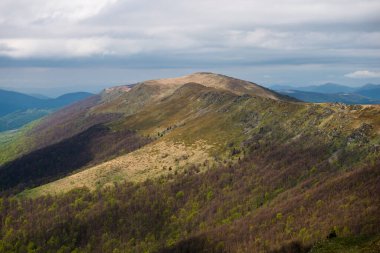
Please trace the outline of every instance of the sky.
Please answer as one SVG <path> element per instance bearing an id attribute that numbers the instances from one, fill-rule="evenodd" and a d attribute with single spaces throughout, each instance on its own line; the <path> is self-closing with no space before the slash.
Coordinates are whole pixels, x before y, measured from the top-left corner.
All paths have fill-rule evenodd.
<path id="1" fill-rule="evenodd" d="M 0 88 L 56 96 L 66 92 L 79 91 L 99 92 L 103 88 L 116 85 L 136 83 L 143 80 L 179 76 L 200 71 L 210 71 L 248 80 L 265 86 L 280 85 L 307 86 L 331 82 L 354 86 L 370 83 L 380 83 L 380 0 L 374 0 L 190 0 L 74 0 L 0 0 Z"/>

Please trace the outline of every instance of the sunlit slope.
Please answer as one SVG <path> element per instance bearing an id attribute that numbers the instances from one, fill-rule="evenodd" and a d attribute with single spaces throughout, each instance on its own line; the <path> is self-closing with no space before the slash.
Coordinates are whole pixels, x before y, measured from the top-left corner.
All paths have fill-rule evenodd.
<path id="1" fill-rule="evenodd" d="M 360 147 L 364 152 L 342 166 L 352 166 L 374 152 L 378 152 L 379 136 L 379 123 L 377 115 L 380 111 L 379 106 L 351 106 L 324 104 L 313 104 L 295 103 L 245 95 L 240 96 L 228 91 L 211 88 L 195 83 L 189 83 L 182 86 L 171 95 L 143 109 L 139 112 L 129 116 L 123 117 L 107 125 L 112 129 L 119 132 L 123 129 L 131 129 L 140 135 L 153 139 L 153 143 L 143 147 L 139 150 L 77 173 L 71 176 L 38 188 L 31 192 L 38 193 L 51 193 L 64 192 L 79 186 L 86 186 L 93 189 L 114 182 L 118 182 L 126 180 L 135 182 L 175 173 L 180 173 L 193 165 L 198 165 L 201 171 L 230 162 L 234 163 L 250 152 L 246 147 L 258 136 L 264 135 L 266 139 L 253 144 L 256 148 L 264 150 L 273 148 L 276 142 L 290 144 L 308 136 L 312 143 L 318 135 L 318 140 L 321 144 L 329 146 L 329 155 L 319 158 L 327 162 L 336 162 L 343 153 L 349 150 Z"/>
<path id="2" fill-rule="evenodd" d="M 33 242 L 41 251 L 58 251 L 63 245 L 72 251 L 95 252 L 181 252 L 185 249 L 190 252 L 267 252 L 278 249 L 282 252 L 312 248 L 321 252 L 341 248 L 345 250 L 369 248 L 376 250 L 379 232 L 380 184 L 380 106 L 302 103 L 250 92 L 235 90 L 224 85 L 203 84 L 184 78 L 143 82 L 132 87 L 123 86 L 107 89 L 94 100 L 82 102 L 81 106 L 67 108 L 20 132 L 4 135 L 0 142 L 18 146 L 32 147 L 28 153 L 2 166 L 0 170 L 11 176 L 28 168 L 27 176 L 34 177 L 30 182 L 19 176 L 17 181 L 8 181 L 3 185 L 18 185 L 7 190 L 15 192 L 27 188 L 16 197 L 6 198 L 0 202 L 1 215 L 7 221 L 0 240 L 2 247 L 14 252 Z M 63 166 L 82 158 L 83 151 L 86 163 L 71 167 Z M 324 241 L 332 231 L 338 236 L 337 240 Z M 194 76 L 226 78 L 218 75 L 200 73 Z M 40 164 L 52 160 L 51 169 Z M 343 238 L 352 238 L 351 245 Z M 43 148 L 35 150 L 36 145 Z"/>
<path id="3" fill-rule="evenodd" d="M 189 82 L 195 82 L 207 87 L 212 87 L 233 93 L 237 95 L 246 94 L 268 98 L 289 100 L 289 98 L 269 90 L 256 84 L 226 76 L 212 73 L 195 73 L 184 77 L 154 80 L 147 81 L 135 84 L 131 87 L 127 86 L 119 86 L 106 89 L 99 95 L 83 100 L 65 108 L 45 118 L 27 129 L 24 134 L 17 136 L 17 142 L 21 144 L 27 141 L 29 145 L 16 145 L 12 144 L 12 148 L 8 149 L 6 145 L 2 146 L 4 150 L 0 158 L 0 165 L 17 157 L 27 153 L 53 144 L 80 133 L 93 125 L 112 122 L 122 116 L 132 115 L 149 106 L 154 104 L 167 97 L 173 94 L 176 89 Z"/>

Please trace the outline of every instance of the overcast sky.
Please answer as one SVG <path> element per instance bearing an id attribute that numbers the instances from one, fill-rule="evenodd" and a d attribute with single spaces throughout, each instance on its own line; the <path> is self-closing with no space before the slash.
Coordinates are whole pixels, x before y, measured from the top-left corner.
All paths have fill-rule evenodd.
<path id="1" fill-rule="evenodd" d="M 335 82 L 354 86 L 367 83 L 380 83 L 380 0 L 374 0 L 186 0 L 0 0 L 0 87 L 27 92 L 57 95 L 65 92 L 82 90 L 96 92 L 105 87 L 161 77 L 178 76 L 198 71 L 212 71 L 253 81 L 263 85 L 286 84 L 297 86 Z"/>

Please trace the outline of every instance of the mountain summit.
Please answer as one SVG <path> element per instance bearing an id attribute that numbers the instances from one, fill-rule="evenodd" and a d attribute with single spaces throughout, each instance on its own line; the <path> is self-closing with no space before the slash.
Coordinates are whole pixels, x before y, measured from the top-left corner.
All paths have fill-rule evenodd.
<path id="1" fill-rule="evenodd" d="M 235 94 L 240 95 L 246 94 L 274 99 L 276 100 L 283 99 L 285 100 L 285 97 L 277 93 L 252 82 L 242 80 L 230 77 L 224 75 L 206 72 L 200 72 L 180 77 L 174 78 L 161 79 L 148 81 L 141 83 L 147 85 L 157 86 L 167 91 L 168 93 L 187 83 L 197 83 L 202 85 L 208 87 L 225 90 L 232 92 Z"/>
<path id="2" fill-rule="evenodd" d="M 112 87 L 60 110 L 18 131 L 0 135 L 0 194 L 5 197 L 0 201 L 0 215 L 6 221 L 0 232 L 0 247 L 10 252 L 23 252 L 30 248 L 42 252 L 169 252 L 305 252 L 317 242 L 316 248 L 353 239 L 351 247 L 368 247 L 375 252 L 380 239 L 379 216 L 380 201 L 378 197 L 380 177 L 380 105 L 353 105 L 323 103 L 317 104 L 295 101 L 253 83 L 213 73 L 195 73 L 184 77 L 144 81 L 130 86 Z M 338 235 L 338 240 L 324 240 Z"/>

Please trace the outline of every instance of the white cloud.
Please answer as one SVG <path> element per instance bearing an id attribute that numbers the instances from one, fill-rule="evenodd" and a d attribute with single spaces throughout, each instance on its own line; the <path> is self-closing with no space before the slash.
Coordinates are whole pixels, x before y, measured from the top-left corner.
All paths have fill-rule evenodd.
<path id="1" fill-rule="evenodd" d="M 361 70 L 346 74 L 345 76 L 351 78 L 380 78 L 380 71 L 374 71 L 364 70 Z"/>
<path id="2" fill-rule="evenodd" d="M 73 1 L 59 0 L 52 1 L 46 0 L 2 0 L 0 3 L 0 20 L 4 23 L 20 25 L 29 25 L 34 23 L 32 22 L 41 22 L 46 21 L 50 23 L 61 20 L 73 22 L 85 19 L 97 15 L 100 11 L 117 2 L 117 0 L 77 0 Z"/>

